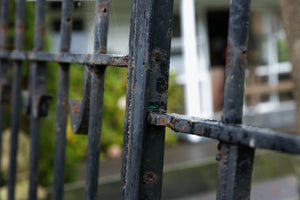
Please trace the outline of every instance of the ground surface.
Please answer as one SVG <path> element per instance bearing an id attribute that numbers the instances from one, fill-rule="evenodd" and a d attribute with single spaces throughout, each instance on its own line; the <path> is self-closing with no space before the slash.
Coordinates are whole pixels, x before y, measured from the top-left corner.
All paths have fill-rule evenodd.
<path id="1" fill-rule="evenodd" d="M 251 196 L 251 200 L 292 200 L 296 199 L 297 196 L 296 179 L 294 176 L 290 175 L 289 176 L 285 176 L 255 184 L 252 187 Z M 187 197 L 175 199 L 176 200 L 211 200 L 216 199 L 216 192 L 211 192 L 203 194 L 195 195 Z"/>

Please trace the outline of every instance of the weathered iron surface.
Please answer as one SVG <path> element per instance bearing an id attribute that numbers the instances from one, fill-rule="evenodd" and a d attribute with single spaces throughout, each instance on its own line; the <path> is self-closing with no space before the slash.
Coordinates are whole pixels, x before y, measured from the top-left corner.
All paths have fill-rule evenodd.
<path id="1" fill-rule="evenodd" d="M 53 195 L 53 200 L 62 200 L 63 198 L 65 163 L 66 134 L 68 110 L 69 81 L 69 63 L 59 63 L 58 82 L 57 98 L 56 107 L 56 114 L 55 145 L 54 170 Z M 61 54 L 69 52 L 70 48 L 72 27 L 72 22 L 73 0 L 64 0 L 62 3 L 62 12 L 60 32 L 61 34 L 60 46 L 60 50 Z"/>
<path id="2" fill-rule="evenodd" d="M 33 54 L 35 53 L 30 53 L 28 54 L 28 58 L 33 60 L 54 61 L 64 63 L 74 63 L 90 65 L 100 65 L 97 67 L 100 67 L 104 65 L 115 66 L 123 67 L 127 67 L 127 59 L 128 59 L 126 55 L 108 54 L 96 54 L 98 53 L 90 54 L 82 54 L 62 53 L 56 54 L 50 53 L 46 53 L 42 52 L 44 53 L 39 53 Z"/>
<path id="3" fill-rule="evenodd" d="M 274 150 L 286 153 L 296 154 L 300 154 L 300 136 L 294 136 L 274 131 L 270 129 L 265 129 L 242 125 L 234 124 L 229 124 L 219 121 L 204 119 L 171 113 L 166 113 L 150 112 L 148 116 L 148 122 L 155 125 L 160 126 L 166 126 L 168 127 L 176 132 L 201 136 L 216 139 L 220 141 L 235 145 L 241 145 L 252 148 L 258 148 L 265 149 Z"/>
<path id="4" fill-rule="evenodd" d="M 1 171 L 2 161 L 2 134 L 5 127 L 4 126 L 3 122 L 5 118 L 4 117 L 5 103 L 9 102 L 11 88 L 8 82 L 7 77 L 8 62 L 5 60 L 0 60 L 0 169 Z M 1 18 L 1 22 L 0 27 L 1 25 L 0 46 L 0 51 L 8 49 L 7 48 L 7 39 L 8 25 L 8 11 L 9 1 L 7 0 L 2 0 L 1 3 L 1 14 L 0 12 Z M 0 184 L 3 184 L 2 181 Z"/>
<path id="5" fill-rule="evenodd" d="M 33 109 L 34 107 L 33 113 L 32 113 L 35 118 L 42 117 L 46 117 L 48 114 L 50 104 L 53 97 L 51 96 L 53 95 L 43 94 L 42 95 L 38 95 L 34 96 L 33 103 Z"/>
<path id="6" fill-rule="evenodd" d="M 88 69 L 90 73 L 91 78 L 90 99 L 89 121 L 88 128 L 88 144 L 86 176 L 85 197 L 86 200 L 97 200 L 98 176 L 99 172 L 100 152 L 101 138 L 102 120 L 103 104 L 104 88 L 105 66 L 102 66 L 102 68 L 97 67 L 94 65 L 88 65 Z M 108 24 L 110 7 L 109 6 L 109 0 L 97 0 L 96 2 L 95 29 L 94 33 L 95 37 L 94 44 L 94 54 L 105 54 L 107 49 Z"/>
<path id="7" fill-rule="evenodd" d="M 18 52 L 0 51 L 0 59 L 18 60 L 22 60 L 51 62 L 70 63 L 74 63 L 88 65 L 96 65 L 101 68 L 102 67 L 108 65 L 108 66 L 127 67 L 128 60 L 128 56 L 127 55 L 117 54 L 99 54 L 95 53 L 91 54 L 78 54 L 66 52 L 55 53 L 39 52 Z"/>
<path id="8" fill-rule="evenodd" d="M 164 151 L 164 134 L 165 128 L 151 125 L 147 123 L 147 112 L 154 110 L 166 111 L 167 107 L 167 96 L 169 67 L 173 4 L 173 0 L 151 0 L 147 1 L 141 0 L 132 0 L 132 10 L 129 49 L 129 62 L 127 90 L 127 101 L 124 130 L 123 159 L 121 181 L 121 199 L 161 199 L 162 174 Z"/>
<path id="9" fill-rule="evenodd" d="M 11 88 L 8 82 L 7 77 L 8 64 L 7 60 L 0 60 L 0 107 L 4 106 L 1 104 L 6 103 L 9 101 L 10 94 L 10 90 Z M 9 3 L 8 0 L 2 0 L 1 3 L 1 28 L 0 47 L 0 51 L 7 51 L 7 44 L 8 36 L 7 38 L 8 30 L 8 7 Z M 2 121 L 2 119 L 0 119 L 0 124 Z M 2 132 L 2 129 L 0 129 L 0 132 Z"/>
<path id="10" fill-rule="evenodd" d="M 69 100 L 71 119 L 71 123 L 72 129 L 74 133 L 83 134 L 87 134 L 88 132 L 89 119 L 90 103 L 90 97 L 91 79 L 91 75 L 88 67 L 86 66 L 85 65 L 84 78 L 83 89 L 82 96 L 82 100 Z"/>
<path id="11" fill-rule="evenodd" d="M 228 33 L 228 41 L 225 84 L 224 92 L 223 115 L 223 122 L 233 124 L 242 122 L 242 117 L 244 93 L 244 83 L 245 69 L 247 61 L 247 51 L 250 23 L 250 0 L 232 0 L 230 4 L 230 11 Z M 220 152 L 218 184 L 217 199 L 220 200 L 233 199 L 237 200 L 244 199 L 250 199 L 251 182 L 251 178 L 254 154 L 254 149 L 242 146 L 236 146 L 228 143 L 220 142 L 219 149 Z M 255 143 L 259 141 L 254 141 Z"/>
<path id="12" fill-rule="evenodd" d="M 9 165 L 8 186 L 8 200 L 14 200 L 15 191 L 16 173 L 16 164 L 17 149 L 18 137 L 20 117 L 20 111 L 21 87 L 21 83 L 22 61 L 14 61 L 13 64 L 13 76 L 12 93 L 11 110 L 10 125 L 11 129 L 11 133 Z M 17 0 L 16 3 L 15 19 L 14 46 L 15 51 L 22 51 L 24 44 L 24 31 L 25 9 L 25 0 Z"/>
<path id="13" fill-rule="evenodd" d="M 1 3 L 1 14 L 0 12 L 1 18 L 1 32 L 0 43 L 0 47 L 1 51 L 3 50 L 7 50 L 8 29 L 9 17 L 9 0 L 2 0 Z"/>
<path id="14" fill-rule="evenodd" d="M 30 63 L 30 73 L 28 102 L 30 102 L 29 106 L 30 114 L 30 136 L 31 140 L 30 147 L 30 165 L 29 188 L 29 200 L 37 200 L 38 173 L 39 149 L 40 137 L 40 118 L 46 116 L 48 112 L 50 101 L 52 98 L 52 96 L 46 94 L 46 62 L 34 62 L 36 61 Z M 45 25 L 45 18 L 46 0 L 38 0 L 35 5 L 35 18 L 34 41 L 34 52 L 43 51 L 44 47 Z"/>

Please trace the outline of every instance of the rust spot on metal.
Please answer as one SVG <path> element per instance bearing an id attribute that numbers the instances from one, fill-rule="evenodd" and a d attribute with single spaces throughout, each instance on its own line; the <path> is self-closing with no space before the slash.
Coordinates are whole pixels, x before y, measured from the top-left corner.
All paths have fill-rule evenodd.
<path id="1" fill-rule="evenodd" d="M 169 126 L 171 129 L 175 131 L 175 124 L 176 120 L 177 119 L 173 118 L 172 117 L 171 122 Z"/>
<path id="2" fill-rule="evenodd" d="M 181 130 L 182 132 L 186 132 L 187 130 L 187 126 L 185 126 L 187 125 L 183 126 Z"/>
<path id="3" fill-rule="evenodd" d="M 158 178 L 158 176 L 153 172 L 146 172 L 144 175 L 143 179 L 145 184 L 152 184 L 156 182 Z"/>
<path id="4" fill-rule="evenodd" d="M 163 50 L 159 49 L 154 49 L 153 52 L 153 57 L 154 61 L 158 63 L 165 59 L 166 56 Z"/>
<path id="5" fill-rule="evenodd" d="M 157 116 L 156 119 L 156 121 L 160 124 L 161 124 L 160 117 L 161 116 Z"/>
<path id="6" fill-rule="evenodd" d="M 125 179 L 123 185 L 124 188 L 127 184 L 127 179 Z M 127 170 L 126 168 L 126 172 L 127 174 Z"/>
<path id="7" fill-rule="evenodd" d="M 106 54 L 106 47 L 102 46 L 101 45 L 99 53 L 102 54 Z"/>
<path id="8" fill-rule="evenodd" d="M 18 33 L 23 33 L 24 31 L 24 24 L 19 22 L 17 25 L 17 29 Z"/>
<path id="9" fill-rule="evenodd" d="M 124 59 L 123 60 L 126 64 L 127 66 L 128 64 L 128 56 L 126 56 L 122 58 Z"/>
<path id="10" fill-rule="evenodd" d="M 3 23 L 1 27 L 2 37 L 5 36 L 6 37 L 8 30 L 8 25 L 6 22 L 4 25 Z"/>
<path id="11" fill-rule="evenodd" d="M 107 16 L 109 12 L 108 3 L 107 1 L 100 3 L 99 6 L 99 12 L 100 12 L 102 16 Z"/>
<path id="12" fill-rule="evenodd" d="M 41 37 L 44 37 L 45 33 L 45 27 L 46 26 L 42 25 L 38 27 L 39 33 Z"/>
<path id="13" fill-rule="evenodd" d="M 8 29 L 8 25 L 7 23 L 3 23 L 1 27 L 1 32 L 2 38 L 1 36 L 1 41 L 0 46 L 1 44 L 0 48 L 2 51 L 5 47 L 6 49 L 7 37 Z"/>
<path id="14" fill-rule="evenodd" d="M 56 60 L 58 63 L 60 55 L 58 54 L 56 54 L 55 58 L 55 62 Z"/>
<path id="15" fill-rule="evenodd" d="M 67 105 L 68 107 L 68 101 L 66 100 L 65 99 L 62 103 L 62 105 L 66 107 Z"/>
<path id="16" fill-rule="evenodd" d="M 34 109 L 37 109 L 39 104 L 40 99 L 40 95 L 36 95 L 38 96 L 35 96 L 34 101 Z"/>
<path id="17" fill-rule="evenodd" d="M 155 61 L 158 62 L 161 60 L 161 56 L 157 53 L 156 55 L 155 53 Z"/>
<path id="18" fill-rule="evenodd" d="M 133 6 L 133 10 L 137 9 L 136 8 L 136 3 L 134 3 Z"/>
<path id="19" fill-rule="evenodd" d="M 161 124 L 165 125 L 166 124 L 165 119 L 163 116 L 161 119 Z"/>
<path id="20" fill-rule="evenodd" d="M 81 110 L 81 106 L 80 108 L 79 104 L 72 104 L 71 108 L 73 112 L 79 114 Z"/>
<path id="21" fill-rule="evenodd" d="M 202 134 L 201 130 L 200 130 L 196 132 L 196 136 L 197 135 L 201 136 Z"/>

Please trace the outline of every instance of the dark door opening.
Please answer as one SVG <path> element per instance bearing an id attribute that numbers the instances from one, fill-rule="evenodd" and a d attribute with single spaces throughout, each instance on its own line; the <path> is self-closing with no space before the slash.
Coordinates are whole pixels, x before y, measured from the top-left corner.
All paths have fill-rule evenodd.
<path id="1" fill-rule="evenodd" d="M 227 41 L 228 29 L 229 11 L 227 10 L 210 10 L 207 12 L 208 28 L 209 37 L 210 57 L 211 67 L 220 66 L 225 66 L 226 62 L 226 53 Z"/>

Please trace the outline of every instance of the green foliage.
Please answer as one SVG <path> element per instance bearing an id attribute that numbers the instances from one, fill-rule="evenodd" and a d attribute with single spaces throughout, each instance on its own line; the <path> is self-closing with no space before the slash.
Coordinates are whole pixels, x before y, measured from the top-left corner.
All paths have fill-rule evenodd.
<path id="1" fill-rule="evenodd" d="M 279 40 L 277 44 L 278 48 L 278 58 L 279 62 L 285 62 L 289 61 L 288 48 L 288 44 L 286 40 L 287 39 L 283 39 Z"/>
<path id="2" fill-rule="evenodd" d="M 108 148 L 113 144 L 122 145 L 123 137 L 123 128 L 125 109 L 117 106 L 118 100 L 126 95 L 126 85 L 127 69 L 121 68 L 108 68 L 106 74 L 104 99 L 103 114 L 103 121 L 101 143 L 101 149 L 104 153 L 104 157 Z M 54 144 L 55 132 L 55 116 L 56 110 L 55 106 L 56 102 L 57 78 L 57 67 L 48 65 L 47 89 L 50 94 L 55 95 L 51 105 L 48 117 L 42 121 L 41 130 L 41 146 L 39 175 L 41 184 L 47 186 L 52 185 L 53 177 Z M 69 117 L 67 128 L 67 141 L 65 167 L 65 181 L 70 182 L 75 181 L 77 172 L 76 169 L 77 165 L 85 160 L 87 149 L 87 135 L 75 135 L 72 131 Z M 76 65 L 71 65 L 70 72 L 70 82 L 69 99 L 81 99 L 82 92 L 84 71 L 82 66 Z"/>
<path id="3" fill-rule="evenodd" d="M 125 111 L 126 87 L 127 73 L 127 69 L 121 68 L 108 68 L 106 72 L 105 87 L 104 99 L 103 114 L 102 136 L 101 141 L 102 139 L 102 146 L 101 148 L 105 153 L 109 147 L 113 144 L 122 145 L 123 139 L 123 131 Z"/>
<path id="4" fill-rule="evenodd" d="M 125 111 L 126 86 L 127 76 L 127 69 L 123 68 L 108 67 L 106 71 L 105 80 L 105 86 L 103 112 L 103 118 L 101 144 L 102 159 L 106 157 L 106 153 L 110 146 L 115 145 L 122 146 L 123 140 L 123 131 Z M 55 101 L 53 101 L 49 116 L 43 121 L 41 137 L 41 155 L 40 176 L 40 183 L 43 185 L 49 185 L 52 183 L 54 146 L 55 128 Z M 75 135 L 72 131 L 69 118 L 68 123 L 67 132 L 66 165 L 65 178 L 66 182 L 70 182 L 76 180 L 76 168 L 77 164 L 82 162 L 86 159 L 87 145 L 87 136 L 83 135 Z M 70 72 L 70 84 L 69 99 L 81 99 L 84 71 L 82 66 L 72 65 Z M 175 83 L 175 75 L 170 75 L 169 102 L 169 112 L 183 112 L 183 89 Z M 48 81 L 49 85 L 48 89 L 53 94 L 55 94 L 57 82 L 57 68 L 53 67 L 48 67 Z M 167 128 L 166 139 L 166 144 L 176 144 L 177 139 Z"/>
<path id="5" fill-rule="evenodd" d="M 177 84 L 175 80 L 176 76 L 176 74 L 170 73 L 169 80 L 168 99 L 168 113 L 175 113 L 184 114 L 184 89 L 182 85 Z M 179 139 L 171 132 L 173 131 L 168 128 L 166 128 L 166 144 L 169 145 L 173 145 L 177 143 L 177 139 Z"/>
<path id="6" fill-rule="evenodd" d="M 175 80 L 176 78 L 176 74 L 172 73 L 170 73 L 169 81 L 168 98 L 168 112 L 172 112 L 182 114 L 184 114 L 184 89 L 183 85 L 181 85 L 177 84 Z"/>

